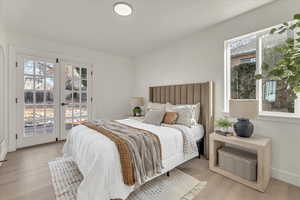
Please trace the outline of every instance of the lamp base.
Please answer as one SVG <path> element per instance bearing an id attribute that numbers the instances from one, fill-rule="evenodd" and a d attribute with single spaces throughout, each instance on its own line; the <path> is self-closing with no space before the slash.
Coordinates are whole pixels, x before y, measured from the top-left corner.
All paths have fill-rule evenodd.
<path id="1" fill-rule="evenodd" d="M 233 127 L 234 127 L 234 131 L 236 132 L 237 136 L 242 137 L 247 137 L 247 138 L 252 136 L 254 128 L 253 124 L 248 120 L 250 119 L 248 119 L 241 118 L 237 120 L 239 121 L 235 123 Z"/>

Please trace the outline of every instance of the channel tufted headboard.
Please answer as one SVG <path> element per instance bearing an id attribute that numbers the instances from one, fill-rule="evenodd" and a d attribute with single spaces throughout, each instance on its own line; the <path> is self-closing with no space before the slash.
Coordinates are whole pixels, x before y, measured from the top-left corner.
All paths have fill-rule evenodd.
<path id="1" fill-rule="evenodd" d="M 209 134 L 214 131 L 214 84 L 211 80 L 210 82 L 199 83 L 178 85 L 156 86 L 149 88 L 149 101 L 156 103 L 163 103 L 163 104 L 168 102 L 172 104 L 195 104 L 200 102 L 201 105 L 199 123 L 204 126 L 205 133 L 204 140 L 204 155 L 208 160 L 209 150 Z"/>

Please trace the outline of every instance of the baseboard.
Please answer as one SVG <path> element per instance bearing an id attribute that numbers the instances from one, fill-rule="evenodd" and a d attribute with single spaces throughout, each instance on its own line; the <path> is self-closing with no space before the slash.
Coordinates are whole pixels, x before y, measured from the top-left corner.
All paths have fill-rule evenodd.
<path id="1" fill-rule="evenodd" d="M 298 186 L 300 187 L 300 175 L 296 174 L 281 170 L 273 168 L 272 171 L 272 177 L 277 179 L 288 183 L 293 185 Z"/>
<path id="2" fill-rule="evenodd" d="M 5 140 L 4 139 L 2 143 L 0 143 L 0 159 L 1 161 L 4 160 L 6 156 L 7 152 L 7 141 Z M 0 167 L 2 164 L 0 161 Z"/>

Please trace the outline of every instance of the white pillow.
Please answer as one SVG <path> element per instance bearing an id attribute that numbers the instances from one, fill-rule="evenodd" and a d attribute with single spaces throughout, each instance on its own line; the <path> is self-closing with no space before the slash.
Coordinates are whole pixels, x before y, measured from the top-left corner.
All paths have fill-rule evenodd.
<path id="1" fill-rule="evenodd" d="M 147 109 L 146 110 L 147 112 L 151 110 L 160 110 L 165 111 L 166 105 L 166 104 L 155 103 L 149 102 L 147 105 Z"/>
<path id="2" fill-rule="evenodd" d="M 165 111 L 161 110 L 150 110 L 150 111 L 146 113 L 145 119 L 142 121 L 145 123 L 156 125 L 158 126 L 161 125 L 162 122 L 165 115 Z"/>
<path id="3" fill-rule="evenodd" d="M 177 123 L 180 124 L 186 125 L 190 127 L 198 124 L 200 113 L 200 103 L 195 104 L 179 105 L 173 105 L 169 103 L 167 103 L 166 106 L 166 112 L 177 112 L 178 114 L 178 118 Z M 182 115 L 181 117 L 179 116 Z"/>

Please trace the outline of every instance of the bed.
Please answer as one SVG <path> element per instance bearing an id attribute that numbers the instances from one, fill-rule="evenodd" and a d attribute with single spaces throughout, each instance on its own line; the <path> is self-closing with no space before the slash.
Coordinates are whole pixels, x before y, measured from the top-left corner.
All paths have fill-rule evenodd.
<path id="1" fill-rule="evenodd" d="M 192 104 L 197 102 L 201 102 L 201 109 L 198 127 L 189 128 L 181 125 L 173 125 L 178 127 L 177 128 L 170 126 L 156 126 L 151 124 L 147 124 L 133 119 L 127 119 L 117 120 L 118 123 L 128 126 L 150 131 L 160 138 L 161 148 L 162 163 L 163 167 L 160 173 L 148 179 L 147 181 L 168 172 L 179 165 L 199 155 L 199 151 L 187 153 L 184 152 L 184 143 L 183 134 L 190 136 L 194 142 L 198 141 L 198 149 L 202 149 L 204 156 L 208 159 L 208 133 L 212 132 L 213 126 L 213 82 L 203 83 L 191 84 L 167 86 L 150 87 L 150 91 L 149 100 L 156 103 L 164 103 L 169 102 L 175 104 Z M 85 126 L 81 125 L 72 129 L 67 139 L 64 149 L 64 156 L 69 157 L 76 163 L 84 178 L 78 189 L 77 196 L 77 200 L 96 200 L 125 199 L 136 189 L 136 185 L 131 185 L 124 184 L 121 167 L 120 156 L 115 143 L 105 136 L 94 130 Z"/>

